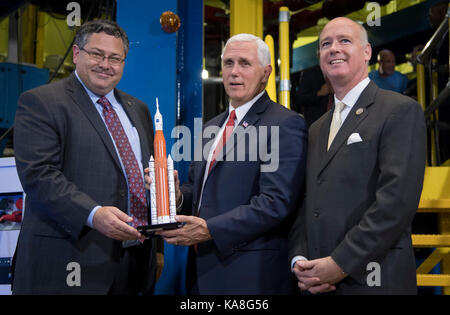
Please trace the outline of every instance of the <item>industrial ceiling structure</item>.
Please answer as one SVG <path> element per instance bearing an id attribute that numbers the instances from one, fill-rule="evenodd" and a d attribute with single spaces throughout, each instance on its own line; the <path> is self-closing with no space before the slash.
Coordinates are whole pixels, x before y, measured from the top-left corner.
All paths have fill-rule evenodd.
<path id="1" fill-rule="evenodd" d="M 414 46 L 426 43 L 433 33 L 433 23 L 436 28 L 440 21 L 433 21 L 433 15 L 427 9 L 432 5 L 443 0 L 377 0 L 376 2 L 360 0 L 263 0 L 264 35 L 269 34 L 273 36 L 275 43 L 278 43 L 278 29 L 279 9 L 284 6 L 289 8 L 291 13 L 290 24 L 290 41 L 294 50 L 316 41 L 319 32 L 328 21 L 339 16 L 346 16 L 362 24 L 366 23 L 368 18 L 374 11 L 374 4 L 379 7 L 380 18 L 390 22 L 373 29 L 373 34 L 369 31 L 369 40 L 372 36 L 374 53 L 371 63 L 375 63 L 377 52 L 384 48 L 389 48 L 396 54 L 398 63 L 402 63 L 406 61 L 405 55 L 410 52 Z M 204 0 L 205 41 L 205 62 L 207 70 L 214 76 L 220 72 L 220 52 L 224 43 L 229 36 L 230 0 Z M 304 69 L 309 63 L 291 68 L 293 72 Z M 306 60 L 312 56 L 305 56 Z"/>
<path id="2" fill-rule="evenodd" d="M 432 27 L 424 31 L 424 25 L 431 26 L 433 17 L 426 12 L 413 12 L 412 7 L 425 3 L 437 3 L 443 0 L 379 0 L 375 2 L 359 0 L 263 0 L 263 15 L 264 35 L 269 34 L 273 36 L 275 43 L 278 43 L 278 27 L 279 11 L 281 7 L 288 7 L 291 13 L 290 22 L 290 41 L 294 49 L 316 42 L 318 33 L 327 21 L 338 16 L 347 16 L 363 24 L 371 12 L 370 3 L 374 3 L 380 7 L 380 18 L 408 10 L 412 10 L 399 19 L 396 18 L 395 25 L 408 25 L 409 32 L 395 36 L 399 28 L 389 25 L 390 28 L 381 27 L 382 37 L 392 40 L 383 42 L 381 46 L 387 45 L 397 56 L 398 61 L 405 62 L 404 57 L 415 45 L 426 42 L 432 34 Z M 220 74 L 220 54 L 225 41 L 229 37 L 230 27 L 230 0 L 203 0 L 204 8 L 204 48 L 205 66 L 212 77 Z M 50 0 L 0 0 L 0 20 L 18 8 L 27 3 L 38 5 L 40 9 L 55 15 L 66 13 L 66 1 Z M 106 15 L 115 18 L 116 0 L 78 0 L 82 9 L 82 17 L 92 17 Z M 292 68 L 293 72 L 308 66 L 307 64 Z M 415 20 L 422 20 L 422 27 L 415 27 Z M 379 47 L 374 47 L 375 56 Z M 380 37 L 380 29 L 376 37 Z"/>

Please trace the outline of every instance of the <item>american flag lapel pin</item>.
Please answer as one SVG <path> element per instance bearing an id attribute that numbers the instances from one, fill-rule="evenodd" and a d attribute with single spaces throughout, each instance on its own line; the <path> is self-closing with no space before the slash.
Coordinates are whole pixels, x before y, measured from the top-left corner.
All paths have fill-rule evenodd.
<path id="1" fill-rule="evenodd" d="M 244 121 L 242 124 L 243 127 L 246 128 L 247 128 L 249 124 L 247 123 L 249 122 Z"/>

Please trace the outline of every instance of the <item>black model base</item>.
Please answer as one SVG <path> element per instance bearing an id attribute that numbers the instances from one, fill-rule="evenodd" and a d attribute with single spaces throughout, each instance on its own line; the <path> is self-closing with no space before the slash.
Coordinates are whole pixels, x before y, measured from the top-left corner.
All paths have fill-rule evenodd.
<path id="1" fill-rule="evenodd" d="M 158 236 L 154 234 L 156 231 L 167 230 L 176 229 L 181 227 L 185 224 L 181 222 L 176 222 L 172 223 L 169 223 L 152 225 L 138 226 L 137 229 L 141 234 L 147 237 L 148 237 Z"/>

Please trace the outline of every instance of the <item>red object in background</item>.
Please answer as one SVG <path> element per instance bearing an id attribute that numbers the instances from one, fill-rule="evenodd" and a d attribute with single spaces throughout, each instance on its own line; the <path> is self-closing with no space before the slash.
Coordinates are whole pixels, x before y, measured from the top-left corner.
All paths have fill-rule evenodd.
<path id="1" fill-rule="evenodd" d="M 22 220 L 22 210 L 17 210 L 19 211 L 14 211 L 13 213 L 8 215 L 4 215 L 0 217 L 0 223 L 8 221 L 12 222 L 16 222 L 20 223 Z"/>
<path id="2" fill-rule="evenodd" d="M 23 198 L 18 198 L 16 201 L 15 205 L 16 205 L 17 210 L 23 210 Z"/>

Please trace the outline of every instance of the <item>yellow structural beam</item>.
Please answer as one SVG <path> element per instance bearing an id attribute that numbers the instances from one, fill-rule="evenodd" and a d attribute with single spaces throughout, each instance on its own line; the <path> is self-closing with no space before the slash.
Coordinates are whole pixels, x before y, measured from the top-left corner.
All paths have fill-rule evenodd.
<path id="1" fill-rule="evenodd" d="M 421 105 L 423 110 L 425 110 L 426 106 L 425 82 L 425 69 L 423 64 L 418 63 L 416 67 L 417 77 L 417 100 L 420 104 Z"/>
<path id="2" fill-rule="evenodd" d="M 437 98 L 439 93 L 438 88 L 438 74 L 437 70 L 438 66 L 438 60 L 434 58 L 432 60 L 432 88 L 431 99 L 434 100 Z"/>
<path id="3" fill-rule="evenodd" d="M 230 0 L 230 36 L 232 36 L 241 33 L 247 33 L 252 34 L 259 37 L 263 39 L 263 0 Z"/>
<path id="4" fill-rule="evenodd" d="M 290 13 L 288 7 L 281 7 L 279 13 L 279 43 L 280 65 L 280 82 L 279 103 L 290 109 L 290 52 L 289 33 L 289 29 Z"/>
<path id="5" fill-rule="evenodd" d="M 21 32 L 22 36 L 21 51 L 21 61 L 26 63 L 35 64 L 35 49 L 37 17 L 37 6 L 29 4 L 23 11 L 21 15 Z"/>
<path id="6" fill-rule="evenodd" d="M 440 213 L 450 212 L 450 199 L 441 199 L 439 200 L 421 200 L 419 204 L 419 207 L 418 212 L 431 213 L 441 212 Z"/>
<path id="7" fill-rule="evenodd" d="M 450 253 L 450 248 L 436 248 L 433 252 L 417 269 L 417 274 L 427 274 L 446 256 Z"/>
<path id="8" fill-rule="evenodd" d="M 436 286 L 449 287 L 450 285 L 450 275 L 445 275 L 425 274 L 418 274 L 417 277 L 417 282 L 418 286 Z"/>
<path id="9" fill-rule="evenodd" d="M 416 234 L 412 235 L 412 240 L 413 246 L 418 247 L 450 247 L 450 235 L 430 234 Z"/>
<path id="10" fill-rule="evenodd" d="M 265 41 L 269 48 L 271 57 L 271 63 L 272 71 L 267 84 L 266 90 L 269 96 L 272 101 L 277 102 L 276 85 L 276 75 L 275 60 L 274 41 L 272 36 L 270 35 L 266 35 L 265 40 Z"/>
<path id="11" fill-rule="evenodd" d="M 437 63 L 437 59 L 433 58 L 432 61 L 432 66 L 431 73 L 432 77 L 431 92 L 431 98 L 430 103 L 436 99 L 438 95 L 438 82 Z M 431 128 L 430 133 L 430 139 L 431 161 L 431 165 L 436 166 L 438 165 L 437 161 L 436 136 L 439 137 L 439 130 L 435 128 Z M 431 118 L 431 121 L 439 121 L 438 110 L 436 110 Z"/>
<path id="12" fill-rule="evenodd" d="M 0 62 L 2 62 L 6 60 L 8 55 L 8 47 L 9 27 L 9 17 L 7 17 L 0 21 Z"/>

